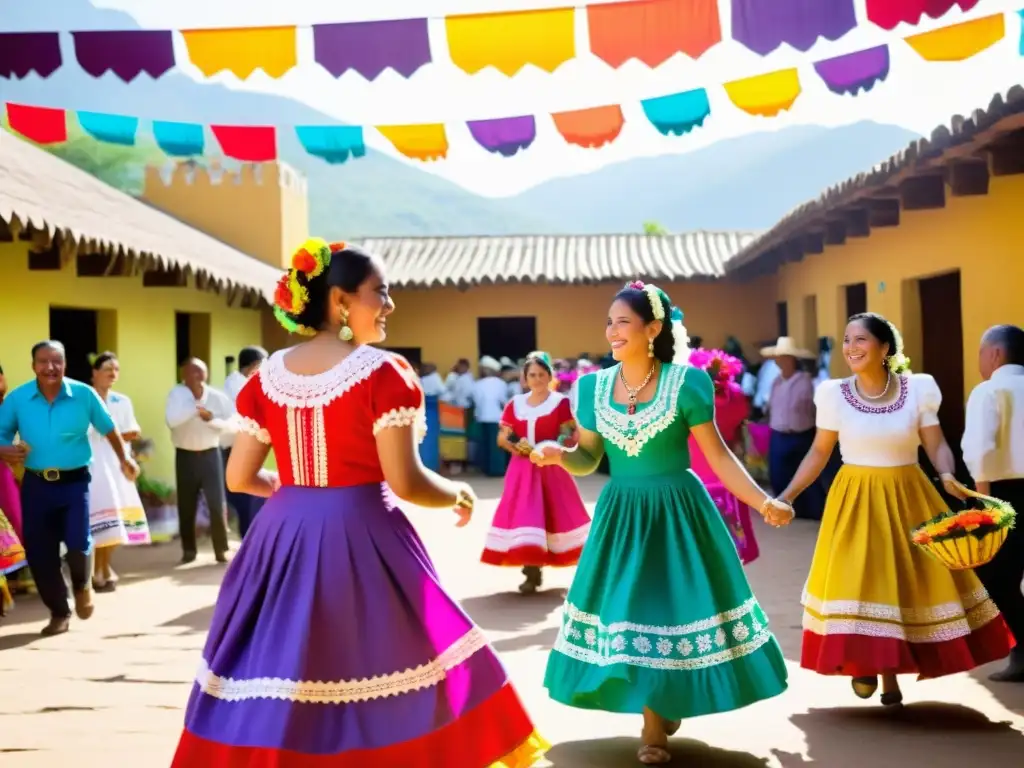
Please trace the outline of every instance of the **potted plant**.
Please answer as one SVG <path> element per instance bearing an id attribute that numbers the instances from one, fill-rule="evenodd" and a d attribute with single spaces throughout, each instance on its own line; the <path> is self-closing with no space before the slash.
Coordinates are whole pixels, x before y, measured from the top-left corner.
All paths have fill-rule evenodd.
<path id="1" fill-rule="evenodd" d="M 172 541 L 179 534 L 176 491 L 172 486 L 149 476 L 145 471 L 145 466 L 152 454 L 153 444 L 151 440 L 141 438 L 132 443 L 133 453 L 141 468 L 137 483 L 137 487 L 147 518 L 153 544 Z"/>

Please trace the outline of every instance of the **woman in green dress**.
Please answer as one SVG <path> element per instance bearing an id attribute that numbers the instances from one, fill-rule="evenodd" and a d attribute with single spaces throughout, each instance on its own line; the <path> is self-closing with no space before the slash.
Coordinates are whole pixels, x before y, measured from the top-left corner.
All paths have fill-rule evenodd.
<path id="1" fill-rule="evenodd" d="M 553 699 L 574 707 L 644 715 L 639 762 L 658 765 L 671 761 L 666 742 L 685 718 L 733 710 L 780 694 L 788 687 L 784 657 L 749 586 L 731 536 L 701 481 L 689 469 L 688 438 L 691 433 L 726 488 L 777 527 L 791 521 L 793 508 L 764 494 L 727 448 L 714 425 L 714 385 L 705 371 L 684 364 L 689 352 L 682 314 L 659 288 L 636 281 L 617 293 L 608 314 L 606 335 L 618 365 L 578 379 L 577 422 L 580 434 L 578 448 L 569 451 L 550 444 L 538 446 L 531 459 L 540 465 L 559 464 L 576 476 L 593 472 L 606 452 L 610 460 L 610 478 L 598 501 L 590 533 L 564 606 L 561 628 L 548 664 L 544 683 Z"/>

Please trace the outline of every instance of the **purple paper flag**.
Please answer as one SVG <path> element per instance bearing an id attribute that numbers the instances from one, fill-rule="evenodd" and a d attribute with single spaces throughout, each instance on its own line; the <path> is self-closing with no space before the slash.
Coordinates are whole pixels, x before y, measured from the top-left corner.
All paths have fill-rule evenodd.
<path id="1" fill-rule="evenodd" d="M 175 66 L 175 61 L 172 32 L 165 30 L 126 30 L 122 31 L 86 31 L 72 32 L 77 59 L 82 69 L 97 79 L 109 70 L 127 84 L 144 71 L 156 80 Z"/>
<path id="2" fill-rule="evenodd" d="M 801 51 L 808 51 L 820 37 L 835 41 L 855 28 L 857 23 L 855 11 L 854 0 L 731 0 L 733 38 L 756 53 L 766 56 L 785 42 Z"/>
<path id="3" fill-rule="evenodd" d="M 473 137 L 479 145 L 488 151 L 507 157 L 515 155 L 518 151 L 527 149 L 533 142 L 536 137 L 536 128 L 534 116 L 512 117 L 468 122 L 467 125 Z"/>
<path id="4" fill-rule="evenodd" d="M 33 70 L 42 78 L 47 78 L 63 65 L 58 32 L 15 32 L 13 33 L 0 33 L 0 78 L 24 78 Z"/>
<path id="5" fill-rule="evenodd" d="M 889 74 L 890 60 L 887 44 L 872 48 L 824 60 L 814 64 L 815 71 L 822 79 L 830 91 L 839 94 L 849 94 L 856 95 L 860 90 L 869 91 L 878 82 L 884 81 Z"/>
<path id="6" fill-rule="evenodd" d="M 352 68 L 370 82 L 390 67 L 407 79 L 419 69 L 432 61 L 428 32 L 428 20 L 423 18 L 388 21 L 376 21 L 319 25 L 313 27 L 315 60 L 336 78 Z"/>

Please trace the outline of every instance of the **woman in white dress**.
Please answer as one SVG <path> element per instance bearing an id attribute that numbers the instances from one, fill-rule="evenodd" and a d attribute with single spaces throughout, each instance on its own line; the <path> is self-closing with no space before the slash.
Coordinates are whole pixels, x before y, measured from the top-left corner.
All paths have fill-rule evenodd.
<path id="1" fill-rule="evenodd" d="M 126 479 L 120 469 L 120 463 L 106 439 L 90 427 L 89 437 L 93 452 L 90 488 L 90 525 L 95 553 L 94 562 L 93 587 L 96 592 L 110 592 L 116 588 L 117 577 L 111 566 L 114 549 L 121 545 L 151 544 L 149 528 L 140 497 L 135 485 Z M 119 361 L 113 352 L 104 352 L 94 359 L 92 365 L 92 385 L 105 403 L 126 445 L 126 453 L 130 456 L 130 445 L 141 433 L 130 398 L 111 389 L 119 378 Z"/>

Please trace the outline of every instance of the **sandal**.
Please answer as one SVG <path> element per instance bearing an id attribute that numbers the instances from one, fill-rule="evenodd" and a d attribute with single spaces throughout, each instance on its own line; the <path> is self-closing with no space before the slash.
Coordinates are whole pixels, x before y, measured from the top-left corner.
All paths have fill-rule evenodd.
<path id="1" fill-rule="evenodd" d="M 683 720 L 670 720 L 662 717 L 663 723 L 663 729 L 666 735 L 670 737 L 675 735 L 679 730 Z"/>
<path id="2" fill-rule="evenodd" d="M 894 707 L 901 706 L 903 702 L 903 696 L 901 690 L 882 693 L 880 699 L 881 704 L 885 707 Z"/>
<path id="3" fill-rule="evenodd" d="M 864 677 L 854 677 L 851 681 L 851 685 L 855 695 L 862 699 L 869 699 L 876 693 L 878 686 L 878 679 L 874 676 L 866 676 Z"/>
<path id="4" fill-rule="evenodd" d="M 640 763 L 647 765 L 651 765 L 666 764 L 672 761 L 672 757 L 665 747 L 654 745 L 644 745 L 637 751 L 637 757 Z"/>

